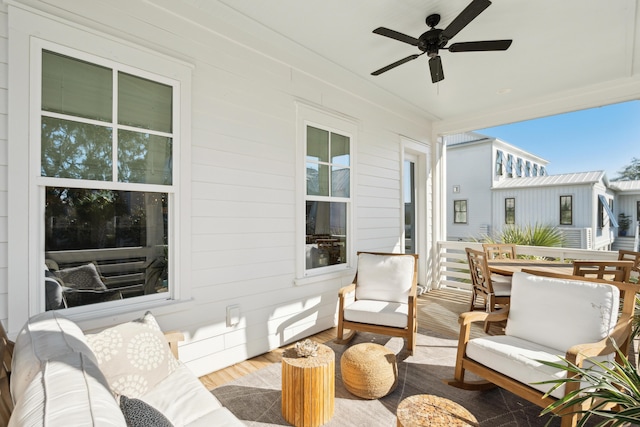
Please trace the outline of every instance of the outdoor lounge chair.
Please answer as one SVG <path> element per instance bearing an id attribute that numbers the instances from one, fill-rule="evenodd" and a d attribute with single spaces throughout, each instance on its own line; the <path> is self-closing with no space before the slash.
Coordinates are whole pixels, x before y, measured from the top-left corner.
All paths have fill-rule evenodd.
<path id="1" fill-rule="evenodd" d="M 612 359 L 613 355 L 620 361 L 616 349 L 616 345 L 625 356 L 628 351 L 634 311 L 635 294 L 640 288 L 633 284 L 570 276 L 553 277 L 551 272 L 543 276 L 519 272 L 513 275 L 511 299 L 509 306 L 492 313 L 468 312 L 459 316 L 460 331 L 454 378 L 445 382 L 450 385 L 469 390 L 480 390 L 499 386 L 543 408 L 580 387 L 580 382 L 569 382 L 545 396 L 554 384 L 539 384 L 543 381 L 562 378 L 568 374 L 565 370 L 544 365 L 540 360 L 559 363 L 561 357 L 581 367 L 586 358 Z M 504 335 L 486 336 L 470 339 L 470 329 L 474 322 L 507 321 Z M 562 427 L 575 426 L 578 415 L 562 412 Z M 485 379 L 478 381 L 469 381 L 464 377 L 467 371 Z M 570 411 L 581 409 L 573 406 Z M 623 303 L 620 311 L 620 299 Z"/>
<path id="2" fill-rule="evenodd" d="M 417 295 L 417 254 L 402 254 L 359 252 L 357 272 L 353 283 L 339 290 L 339 314 L 337 342 L 346 344 L 354 337 L 356 330 L 406 338 L 409 352 L 414 353 L 417 329 L 416 299 Z M 344 337 L 344 329 L 350 329 L 349 335 Z"/>

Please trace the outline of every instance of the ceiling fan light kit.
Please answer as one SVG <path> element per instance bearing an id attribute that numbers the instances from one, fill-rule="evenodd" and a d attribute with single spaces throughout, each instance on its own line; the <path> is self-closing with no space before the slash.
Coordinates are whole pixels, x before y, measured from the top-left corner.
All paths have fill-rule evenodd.
<path id="1" fill-rule="evenodd" d="M 500 40 L 478 41 L 455 43 L 448 46 L 449 41 L 481 13 L 492 4 L 489 0 L 474 0 L 444 29 L 435 28 L 441 19 L 440 14 L 432 14 L 426 17 L 426 23 L 430 29 L 417 38 L 383 27 L 376 28 L 373 33 L 387 37 L 418 47 L 421 53 L 411 55 L 370 73 L 375 76 L 381 74 L 407 62 L 411 61 L 425 54 L 429 57 L 429 65 L 432 82 L 436 83 L 444 79 L 444 75 L 441 58 L 439 54 L 439 50 L 447 50 L 453 53 L 457 52 L 488 51 L 503 51 L 508 49 L 513 40 Z"/>

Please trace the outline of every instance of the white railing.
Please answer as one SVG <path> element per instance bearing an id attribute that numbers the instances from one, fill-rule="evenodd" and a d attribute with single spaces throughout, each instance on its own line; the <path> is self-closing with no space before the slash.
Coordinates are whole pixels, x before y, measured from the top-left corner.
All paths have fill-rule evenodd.
<path id="1" fill-rule="evenodd" d="M 440 241 L 438 245 L 438 253 L 436 259 L 436 281 L 431 288 L 435 289 L 447 286 L 465 289 L 471 289 L 471 280 L 465 250 L 466 246 L 482 251 L 482 243 L 466 242 Z M 527 255 L 562 261 L 578 259 L 599 260 L 617 260 L 617 251 L 599 251 L 580 249 L 517 245 L 516 250 L 517 255 Z"/>

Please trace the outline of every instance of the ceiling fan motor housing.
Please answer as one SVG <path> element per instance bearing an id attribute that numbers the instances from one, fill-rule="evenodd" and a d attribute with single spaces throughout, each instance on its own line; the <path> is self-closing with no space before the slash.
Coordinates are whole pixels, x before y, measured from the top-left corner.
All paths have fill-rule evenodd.
<path id="1" fill-rule="evenodd" d="M 441 36 L 442 29 L 433 28 L 428 31 L 424 33 L 419 37 L 418 42 L 418 48 L 424 52 L 426 52 L 429 57 L 433 57 L 437 56 L 439 49 L 444 48 L 448 41 L 447 39 Z"/>

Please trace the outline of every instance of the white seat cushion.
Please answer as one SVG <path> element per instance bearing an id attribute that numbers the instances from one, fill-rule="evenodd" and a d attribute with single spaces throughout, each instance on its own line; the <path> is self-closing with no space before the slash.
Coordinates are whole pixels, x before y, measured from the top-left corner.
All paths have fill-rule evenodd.
<path id="1" fill-rule="evenodd" d="M 216 397 L 210 393 L 186 365 L 180 363 L 179 367 L 147 393 L 139 398 L 159 411 L 176 426 L 244 426 L 232 413 L 222 406 Z"/>
<path id="2" fill-rule="evenodd" d="M 356 299 L 370 300 L 389 301 L 401 303 L 407 303 L 409 294 L 412 286 L 415 260 L 414 256 L 408 255 L 403 256 L 397 255 L 384 255 L 365 253 L 360 253 L 358 257 L 356 295 Z"/>
<path id="3" fill-rule="evenodd" d="M 513 277 L 509 315 L 504 335 L 517 337 L 546 347 L 558 349 L 562 355 L 575 344 L 596 342 L 606 337 L 612 330 L 617 320 L 619 305 L 619 289 L 613 285 L 575 280 L 559 279 L 520 273 L 515 273 Z"/>
<path id="4" fill-rule="evenodd" d="M 566 371 L 542 364 L 537 360 L 542 360 L 550 362 L 561 362 L 558 356 L 565 356 L 564 352 L 514 337 L 502 335 L 477 338 L 470 340 L 467 345 L 466 356 L 496 371 L 545 393 L 550 390 L 553 384 L 533 384 L 537 382 L 566 377 Z M 558 399 L 564 395 L 565 386 L 563 385 L 550 394 Z M 602 362 L 608 358 L 597 358 Z M 589 384 L 583 383 L 581 386 L 585 387 Z M 607 359 L 612 360 L 613 356 Z"/>
<path id="5" fill-rule="evenodd" d="M 379 325 L 402 328 L 406 328 L 408 323 L 408 304 L 402 303 L 372 300 L 358 300 L 344 308 L 344 319 L 350 321 L 362 323 Z"/>
<path id="6" fill-rule="evenodd" d="M 494 292 L 495 296 L 511 296 L 512 279 L 509 277 L 502 276 L 494 280 L 492 278 L 492 285 Z"/>

